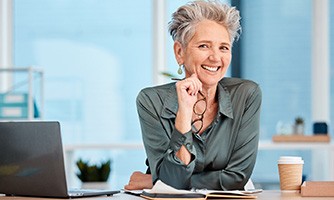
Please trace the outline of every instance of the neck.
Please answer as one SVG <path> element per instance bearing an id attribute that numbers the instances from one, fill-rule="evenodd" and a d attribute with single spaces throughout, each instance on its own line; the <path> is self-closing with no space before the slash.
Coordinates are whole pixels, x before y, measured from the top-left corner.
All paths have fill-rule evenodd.
<path id="1" fill-rule="evenodd" d="M 217 86 L 215 87 L 211 87 L 209 88 L 203 87 L 203 91 L 202 91 L 206 98 L 208 106 L 209 105 L 211 105 L 216 103 L 217 102 L 216 95 L 217 90 Z"/>

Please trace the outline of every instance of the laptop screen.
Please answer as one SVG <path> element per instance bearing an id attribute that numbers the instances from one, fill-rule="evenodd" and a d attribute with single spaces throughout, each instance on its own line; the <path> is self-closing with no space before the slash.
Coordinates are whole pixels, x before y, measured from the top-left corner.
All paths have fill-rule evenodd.
<path id="1" fill-rule="evenodd" d="M 0 193 L 7 194 L 34 196 L 52 196 L 67 197 L 67 189 L 64 165 L 63 153 L 60 130 L 60 126 L 58 122 L 42 122 L 38 121 L 34 122 L 0 122 Z"/>

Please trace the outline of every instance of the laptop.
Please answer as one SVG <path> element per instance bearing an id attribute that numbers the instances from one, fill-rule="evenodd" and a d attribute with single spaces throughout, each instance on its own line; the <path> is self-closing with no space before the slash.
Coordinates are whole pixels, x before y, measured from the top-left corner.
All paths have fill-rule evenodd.
<path id="1" fill-rule="evenodd" d="M 117 190 L 82 190 L 76 189 L 73 191 L 68 190 L 66 180 L 61 134 L 61 130 L 59 122 L 53 121 L 17 121 L 13 122 L 0 122 L 0 194 L 4 194 L 10 196 L 23 196 L 46 197 L 63 198 L 84 197 L 105 195 L 110 196 L 120 192 Z"/>

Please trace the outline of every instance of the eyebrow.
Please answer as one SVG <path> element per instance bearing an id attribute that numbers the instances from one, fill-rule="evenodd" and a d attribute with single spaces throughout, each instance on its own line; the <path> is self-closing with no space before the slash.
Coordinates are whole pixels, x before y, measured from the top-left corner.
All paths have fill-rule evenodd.
<path id="1" fill-rule="evenodd" d="M 202 40 L 197 42 L 196 43 L 196 44 L 205 43 L 212 43 L 212 41 L 206 40 Z M 232 45 L 228 42 L 223 42 L 219 44 L 222 45 L 226 45 L 230 46 Z"/>

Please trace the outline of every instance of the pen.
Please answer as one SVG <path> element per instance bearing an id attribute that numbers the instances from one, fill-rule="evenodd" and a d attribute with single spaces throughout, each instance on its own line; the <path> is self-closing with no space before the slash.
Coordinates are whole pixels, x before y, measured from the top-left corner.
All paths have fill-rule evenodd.
<path id="1" fill-rule="evenodd" d="M 179 78 L 173 77 L 170 79 L 173 80 L 180 81 L 185 79 L 186 78 L 181 78 L 183 79 Z"/>

